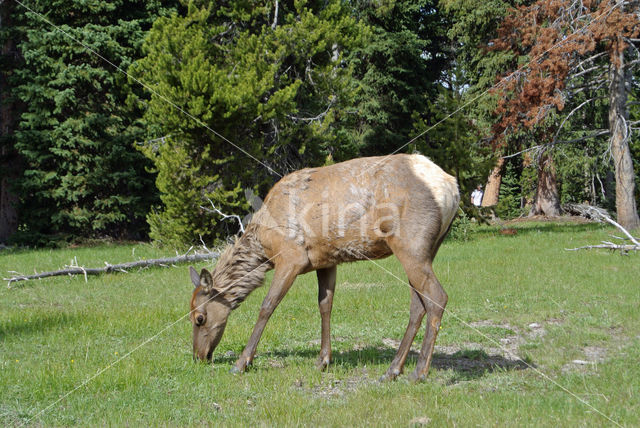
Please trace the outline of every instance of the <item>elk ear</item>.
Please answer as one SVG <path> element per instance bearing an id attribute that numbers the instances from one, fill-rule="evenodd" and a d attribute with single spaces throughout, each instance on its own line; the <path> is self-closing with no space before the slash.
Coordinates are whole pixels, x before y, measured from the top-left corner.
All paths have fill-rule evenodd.
<path id="1" fill-rule="evenodd" d="M 196 270 L 191 266 L 189 268 L 190 273 L 190 277 L 192 282 L 194 286 L 194 288 L 197 288 L 200 284 L 200 277 Z"/>
<path id="2" fill-rule="evenodd" d="M 199 278 L 199 284 L 202 288 L 204 293 L 208 294 L 212 292 L 214 288 L 213 285 L 213 281 L 211 273 L 206 269 L 204 267 L 201 271 Z"/>

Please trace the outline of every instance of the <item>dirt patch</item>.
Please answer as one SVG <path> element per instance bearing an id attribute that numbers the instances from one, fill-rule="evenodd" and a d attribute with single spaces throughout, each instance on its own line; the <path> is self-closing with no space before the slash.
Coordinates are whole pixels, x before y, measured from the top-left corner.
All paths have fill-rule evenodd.
<path id="1" fill-rule="evenodd" d="M 363 368 L 360 373 L 360 375 L 354 376 L 347 379 L 336 379 L 330 374 L 325 375 L 320 384 L 306 387 L 303 379 L 297 379 L 293 385 L 294 388 L 308 392 L 316 398 L 329 399 L 337 398 L 355 390 L 364 385 L 375 382 L 369 376 L 367 369 Z"/>
<path id="2" fill-rule="evenodd" d="M 504 322 L 500 323 L 489 320 L 482 320 L 469 323 L 470 326 L 482 333 L 482 328 L 498 328 L 504 330 L 507 332 L 513 332 L 513 334 L 508 334 L 499 339 L 500 346 L 494 347 L 489 347 L 484 350 L 492 354 L 503 355 L 508 355 L 510 359 L 519 360 L 517 353 L 518 349 L 521 344 L 525 343 L 525 339 L 516 327 Z"/>
<path id="3" fill-rule="evenodd" d="M 594 368 L 599 364 L 605 362 L 609 353 L 610 349 L 599 346 L 588 346 L 581 348 L 584 355 L 584 359 L 575 359 L 561 367 L 563 372 L 573 371 L 577 370 L 583 372 L 587 371 L 592 368 Z"/>
<path id="4" fill-rule="evenodd" d="M 422 417 L 418 417 L 413 419 L 409 422 L 409 426 L 412 427 L 428 426 L 431 421 L 431 418 L 424 416 Z"/>
<path id="5" fill-rule="evenodd" d="M 527 333 L 530 339 L 538 339 L 546 335 L 546 331 L 545 329 L 540 323 L 534 322 L 535 323 L 530 323 L 528 326 L 529 330 Z"/>
<path id="6" fill-rule="evenodd" d="M 610 336 L 611 340 L 600 346 L 594 345 L 585 346 L 581 349 L 583 356 L 566 363 L 562 368 L 563 372 L 578 370 L 582 372 L 597 368 L 597 364 L 605 363 L 611 354 L 622 351 L 628 343 L 629 339 L 624 333 L 624 329 L 620 326 L 613 326 L 603 330 Z"/>
<path id="7" fill-rule="evenodd" d="M 608 353 L 608 350 L 604 348 L 596 346 L 588 346 L 583 348 L 583 352 L 588 360 L 593 362 L 600 363 L 604 362 Z"/>

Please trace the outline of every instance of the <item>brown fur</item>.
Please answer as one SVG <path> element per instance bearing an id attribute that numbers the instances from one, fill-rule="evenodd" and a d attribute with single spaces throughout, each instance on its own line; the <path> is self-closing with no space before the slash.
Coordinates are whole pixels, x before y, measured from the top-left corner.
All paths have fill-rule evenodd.
<path id="1" fill-rule="evenodd" d="M 243 302 L 250 293 L 263 284 L 265 273 L 273 268 L 273 264 L 267 258 L 254 232 L 255 227 L 249 227 L 244 235 L 231 244 L 222 252 L 215 270 L 212 275 L 214 284 L 226 285 L 226 288 L 219 289 L 221 296 L 229 305 L 233 309 Z"/>
<path id="2" fill-rule="evenodd" d="M 196 286 L 191 303 L 194 326 L 194 356 L 209 359 L 223 333 L 229 313 L 243 301 L 249 293 L 262 284 L 266 270 L 275 268 L 274 277 L 248 344 L 236 364 L 235 371 L 242 371 L 251 363 L 259 340 L 267 321 L 298 275 L 317 270 L 319 291 L 318 301 L 322 320 L 321 347 L 319 366 L 326 367 L 330 360 L 330 316 L 336 277 L 336 265 L 345 262 L 378 259 L 395 254 L 405 269 L 412 289 L 409 324 L 395 358 L 384 378 L 393 379 L 401 372 L 412 342 L 423 319 L 427 315 L 427 332 L 413 378 L 418 379 L 426 376 L 447 296 L 432 270 L 431 264 L 460 203 L 456 180 L 421 155 L 395 155 L 393 156 L 356 159 L 326 167 L 305 169 L 286 176 L 275 185 L 265 199 L 263 206 L 254 216 L 244 235 L 223 253 L 212 276 L 206 269 L 199 275 L 192 270 L 192 280 Z"/>

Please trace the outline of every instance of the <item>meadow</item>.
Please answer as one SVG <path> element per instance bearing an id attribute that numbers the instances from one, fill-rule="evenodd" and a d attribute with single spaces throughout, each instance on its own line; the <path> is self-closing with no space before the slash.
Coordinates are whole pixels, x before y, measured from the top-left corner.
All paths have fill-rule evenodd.
<path id="1" fill-rule="evenodd" d="M 408 321 L 409 291 L 403 270 L 394 257 L 377 262 L 363 262 L 339 266 L 332 321 L 333 363 L 325 373 L 315 369 L 320 333 L 315 273 L 300 277 L 268 323 L 252 367 L 243 376 L 228 373 L 248 339 L 267 287 L 258 288 L 232 315 L 212 365 L 192 361 L 188 302 L 192 288 L 186 265 L 91 277 L 62 277 L 13 284 L 0 290 L 0 426 L 132 425 L 293 426 L 563 426 L 640 425 L 640 254 L 620 255 L 603 250 L 573 251 L 564 250 L 605 240 L 613 230 L 596 224 L 550 223 L 516 223 L 517 235 L 501 236 L 498 227 L 479 227 L 466 241 L 448 240 L 442 245 L 434 267 L 449 296 L 429 376 L 425 383 L 409 384 L 407 374 L 415 367 L 416 353 L 411 354 L 404 373 L 396 382 L 377 382 L 392 360 Z M 0 273 L 6 277 L 9 270 L 27 273 L 60 268 L 74 260 L 87 267 L 174 254 L 145 243 L 134 243 L 48 250 L 0 250 Z M 423 328 L 413 344 L 419 349 Z M 210 262 L 195 267 L 213 267 Z"/>

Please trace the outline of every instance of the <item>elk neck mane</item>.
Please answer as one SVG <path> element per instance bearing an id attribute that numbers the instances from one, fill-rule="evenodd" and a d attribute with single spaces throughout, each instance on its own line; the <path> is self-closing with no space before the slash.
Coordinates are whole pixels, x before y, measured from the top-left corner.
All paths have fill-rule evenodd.
<path id="1" fill-rule="evenodd" d="M 268 258 L 253 229 L 249 227 L 244 234 L 222 252 L 213 274 L 213 282 L 216 289 L 225 290 L 220 294 L 233 310 L 241 304 L 250 293 L 263 284 L 266 272 L 274 267 Z"/>

